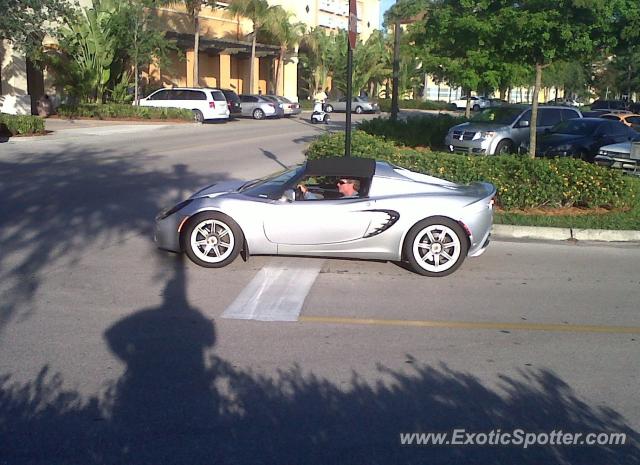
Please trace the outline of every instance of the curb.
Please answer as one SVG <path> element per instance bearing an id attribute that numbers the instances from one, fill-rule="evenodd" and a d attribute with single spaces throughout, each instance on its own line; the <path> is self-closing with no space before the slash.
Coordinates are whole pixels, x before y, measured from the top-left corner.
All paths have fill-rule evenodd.
<path id="1" fill-rule="evenodd" d="M 568 240 L 583 241 L 614 242 L 640 242 L 640 231 L 630 230 L 611 230 L 564 228 L 538 227 L 495 224 L 492 229 L 492 237 L 499 239 L 532 239 L 537 240 L 570 241 Z"/>

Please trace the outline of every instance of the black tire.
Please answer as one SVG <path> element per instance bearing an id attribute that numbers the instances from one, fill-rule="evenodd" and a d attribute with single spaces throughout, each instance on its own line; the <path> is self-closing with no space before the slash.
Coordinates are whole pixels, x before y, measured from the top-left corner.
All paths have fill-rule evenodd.
<path id="1" fill-rule="evenodd" d="M 212 268 L 218 268 L 223 267 L 233 262 L 238 255 L 244 242 L 244 237 L 240 228 L 234 220 L 225 214 L 210 211 L 199 213 L 190 219 L 181 236 L 181 246 L 189 258 L 195 263 L 203 267 Z M 202 242 L 200 246 L 195 242 Z M 227 244 L 226 248 L 223 244 Z"/>
<path id="2" fill-rule="evenodd" d="M 512 141 L 511 141 L 507 139 L 500 141 L 496 147 L 495 151 L 495 155 L 500 155 L 509 154 L 513 152 L 513 145 Z"/>
<path id="3" fill-rule="evenodd" d="M 323 121 L 325 125 L 328 125 L 330 120 L 330 118 L 328 114 L 324 116 Z"/>
<path id="4" fill-rule="evenodd" d="M 468 238 L 464 230 L 457 222 L 445 217 L 438 216 L 422 220 L 412 227 L 405 239 L 403 246 L 404 256 L 411 267 L 416 273 L 426 276 L 435 277 L 441 277 L 449 275 L 458 269 L 465 260 L 469 245 Z M 434 248 L 437 243 L 437 249 Z"/>
<path id="5" fill-rule="evenodd" d="M 333 109 L 332 105 L 327 105 L 326 104 L 324 112 L 325 111 L 327 113 L 332 113 L 334 109 Z"/>
<path id="6" fill-rule="evenodd" d="M 264 119 L 265 115 L 264 111 L 259 108 L 256 108 L 253 112 L 252 117 L 253 115 L 253 119 L 257 120 L 261 120 Z"/>
<path id="7" fill-rule="evenodd" d="M 195 122 L 199 123 L 203 123 L 204 121 L 204 117 L 201 111 L 196 109 L 192 110 L 192 111 L 194 119 Z"/>
<path id="8" fill-rule="evenodd" d="M 479 105 L 478 104 L 474 104 L 476 105 L 473 105 L 472 110 L 475 111 L 479 111 L 481 109 Z"/>
<path id="9" fill-rule="evenodd" d="M 361 106 L 357 106 L 355 109 L 355 113 L 358 114 L 362 114 L 363 112 L 363 108 Z"/>

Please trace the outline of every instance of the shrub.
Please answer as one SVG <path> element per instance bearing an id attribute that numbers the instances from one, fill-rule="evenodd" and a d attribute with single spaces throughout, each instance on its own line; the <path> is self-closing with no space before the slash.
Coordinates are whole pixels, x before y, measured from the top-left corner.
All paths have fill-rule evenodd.
<path id="1" fill-rule="evenodd" d="M 468 121 L 464 118 L 451 116 L 449 115 L 422 115 L 424 116 L 412 117 L 402 120 L 393 121 L 389 119 L 380 117 L 370 120 L 363 121 L 359 124 L 358 128 L 370 134 L 380 136 L 397 144 L 412 147 L 430 147 L 435 149 L 444 147 L 444 139 L 449 129 L 453 126 Z"/>
<path id="2" fill-rule="evenodd" d="M 437 101 L 433 101 L 425 100 L 427 101 L 418 100 L 412 99 L 414 100 L 399 100 L 399 107 L 402 109 L 410 109 L 433 110 L 445 110 L 450 109 L 450 104 L 446 102 Z M 391 112 L 391 99 L 380 99 L 379 104 L 381 111 L 387 112 Z"/>
<path id="3" fill-rule="evenodd" d="M 44 121 L 43 119 L 37 116 L 17 115 L 12 115 L 0 113 L 0 132 L 6 132 L 11 135 L 41 134 L 45 132 Z"/>
<path id="4" fill-rule="evenodd" d="M 194 119 L 191 110 L 172 108 L 162 108 L 144 107 L 122 104 L 109 103 L 107 104 L 80 104 L 72 106 L 63 105 L 56 110 L 60 116 L 71 118 L 78 117 L 86 117 L 99 119 L 116 118 L 149 119 L 176 119 L 188 121 Z"/>
<path id="5" fill-rule="evenodd" d="M 466 184 L 477 181 L 489 181 L 497 187 L 497 204 L 507 210 L 548 207 L 629 208 L 635 203 L 636 196 L 629 179 L 616 171 L 571 158 L 549 159 L 533 159 L 516 155 L 494 156 L 471 156 L 434 152 L 421 149 L 399 148 L 381 138 L 356 131 L 353 135 L 352 156 L 384 160 L 417 172 L 428 174 L 457 183 Z M 334 134 L 329 136 L 323 136 L 311 144 L 307 151 L 308 158 L 319 158 L 343 154 L 344 134 Z"/>

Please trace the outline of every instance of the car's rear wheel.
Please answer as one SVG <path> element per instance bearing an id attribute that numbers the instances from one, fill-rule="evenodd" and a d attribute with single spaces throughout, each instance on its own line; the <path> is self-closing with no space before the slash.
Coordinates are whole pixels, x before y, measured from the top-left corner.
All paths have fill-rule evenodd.
<path id="1" fill-rule="evenodd" d="M 240 251 L 244 240 L 240 227 L 228 216 L 218 212 L 204 212 L 196 215 L 189 221 L 182 237 L 182 245 L 188 257 L 195 263 L 201 266 L 215 268 L 226 266 L 236 258 Z"/>
<path id="2" fill-rule="evenodd" d="M 445 217 L 433 217 L 418 222 L 409 232 L 404 243 L 404 250 L 405 256 L 414 271 L 425 276 L 440 277 L 449 275 L 459 268 L 466 257 L 468 249 L 468 239 L 462 227 L 454 221 Z"/>
<path id="3" fill-rule="evenodd" d="M 194 109 L 193 111 L 192 109 L 194 120 L 195 122 L 200 123 L 204 122 L 204 118 L 203 114 L 200 110 Z"/>
<path id="4" fill-rule="evenodd" d="M 355 109 L 355 113 L 358 114 L 362 114 L 363 112 L 363 108 L 361 106 L 357 106 Z"/>
<path id="5" fill-rule="evenodd" d="M 334 109 L 333 109 L 332 105 L 326 105 L 325 108 L 325 112 L 329 113 L 333 112 Z"/>
<path id="6" fill-rule="evenodd" d="M 265 115 L 264 111 L 258 108 L 253 111 L 253 118 L 257 120 L 260 120 L 264 118 L 265 116 Z"/>
<path id="7" fill-rule="evenodd" d="M 480 106 L 478 104 L 474 104 L 476 105 L 473 105 L 472 110 L 474 111 L 478 111 L 480 110 Z"/>

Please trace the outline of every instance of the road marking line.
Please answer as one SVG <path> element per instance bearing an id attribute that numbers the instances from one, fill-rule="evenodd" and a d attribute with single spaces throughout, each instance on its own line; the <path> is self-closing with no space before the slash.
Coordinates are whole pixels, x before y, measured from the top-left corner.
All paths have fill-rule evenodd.
<path id="1" fill-rule="evenodd" d="M 434 328 L 465 329 L 515 330 L 591 333 L 607 333 L 640 334 L 640 327 L 614 326 L 584 325 L 545 324 L 529 323 L 476 322 L 448 321 L 410 320 L 376 319 L 367 319 L 332 317 L 301 316 L 297 321 L 308 323 L 342 324 L 361 325 L 388 326 Z"/>
<path id="2" fill-rule="evenodd" d="M 297 321 L 304 301 L 323 265 L 323 261 L 315 260 L 298 260 L 290 265 L 274 266 L 266 266 L 259 271 L 253 279 L 243 290 L 229 307 L 223 312 L 222 317 L 229 319 L 240 319 L 266 321 Z"/>

